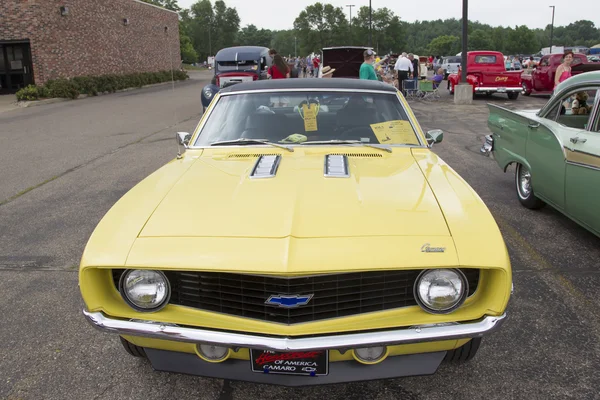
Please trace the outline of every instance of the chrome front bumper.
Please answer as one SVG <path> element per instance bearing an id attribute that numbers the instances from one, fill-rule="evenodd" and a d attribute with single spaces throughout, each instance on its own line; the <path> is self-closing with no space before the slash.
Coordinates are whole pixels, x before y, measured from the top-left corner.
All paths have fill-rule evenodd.
<path id="1" fill-rule="evenodd" d="M 518 86 L 520 87 L 509 87 L 511 88 L 505 87 L 476 87 L 474 88 L 475 92 L 498 92 L 502 93 L 513 92 L 522 92 L 523 90 L 522 86 Z"/>
<path id="2" fill-rule="evenodd" d="M 499 316 L 487 316 L 478 321 L 451 325 L 426 325 L 392 330 L 362 333 L 350 333 L 296 338 L 225 332 L 180 326 L 151 321 L 127 320 L 116 319 L 107 317 L 102 312 L 90 312 L 83 310 L 85 317 L 95 327 L 103 331 L 123 335 L 127 335 L 174 341 L 194 343 L 206 343 L 237 347 L 278 351 L 302 351 L 328 349 L 344 349 L 366 347 L 380 345 L 395 345 L 481 337 L 494 331 L 500 327 L 506 318 L 506 314 Z"/>

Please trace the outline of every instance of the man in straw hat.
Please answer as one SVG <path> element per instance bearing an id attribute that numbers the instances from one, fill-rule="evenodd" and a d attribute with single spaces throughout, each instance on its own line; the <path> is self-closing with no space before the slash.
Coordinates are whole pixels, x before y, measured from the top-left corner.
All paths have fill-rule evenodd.
<path id="1" fill-rule="evenodd" d="M 327 66 L 323 67 L 321 72 L 322 76 L 322 78 L 332 78 L 333 74 L 334 71 L 335 73 L 335 69 L 330 67 L 331 66 Z"/>

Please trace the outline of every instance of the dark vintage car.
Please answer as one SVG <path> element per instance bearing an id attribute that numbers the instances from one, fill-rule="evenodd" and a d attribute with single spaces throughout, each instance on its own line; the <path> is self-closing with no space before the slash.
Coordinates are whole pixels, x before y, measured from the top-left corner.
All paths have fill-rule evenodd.
<path id="1" fill-rule="evenodd" d="M 253 46 L 239 46 L 221 49 L 215 56 L 214 69 L 214 76 L 210 84 L 203 88 L 201 96 L 204 109 L 206 109 L 212 100 L 215 94 L 221 89 L 234 84 L 244 82 L 248 82 L 267 78 L 267 69 L 272 63 L 272 58 L 268 55 L 269 49 L 265 47 Z"/>

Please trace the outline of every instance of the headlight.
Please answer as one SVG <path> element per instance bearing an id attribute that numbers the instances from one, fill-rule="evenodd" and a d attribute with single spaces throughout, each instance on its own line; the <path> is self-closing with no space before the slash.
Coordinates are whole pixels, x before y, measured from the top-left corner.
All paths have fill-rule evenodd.
<path id="1" fill-rule="evenodd" d="M 209 99 L 213 96 L 213 92 L 210 89 L 206 88 L 203 90 L 204 96 L 208 99 Z"/>
<path id="2" fill-rule="evenodd" d="M 430 313 L 441 314 L 449 313 L 460 307 L 466 298 L 468 291 L 468 283 L 465 276 L 460 270 L 452 269 L 434 269 L 423 271 L 416 280 L 414 290 L 415 297 L 419 305 L 426 311 Z"/>
<path id="3" fill-rule="evenodd" d="M 119 289 L 122 296 L 129 305 L 136 310 L 150 312 L 158 310 L 168 303 L 170 295 L 170 286 L 168 280 L 162 272 L 149 270 L 128 270 L 122 275 L 119 285 Z"/>

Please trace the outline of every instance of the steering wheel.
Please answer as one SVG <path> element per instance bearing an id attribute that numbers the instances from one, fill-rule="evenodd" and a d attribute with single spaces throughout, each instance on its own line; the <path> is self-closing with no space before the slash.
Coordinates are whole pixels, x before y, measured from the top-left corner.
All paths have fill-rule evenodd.
<path id="1" fill-rule="evenodd" d="M 370 139 L 375 139 L 375 142 L 368 142 L 377 144 L 379 143 L 370 127 L 362 126 L 357 126 L 346 129 L 343 126 L 339 128 L 343 129 L 338 137 L 341 140 L 360 140 L 359 137 L 366 137 Z M 364 132 L 361 136 L 359 132 Z"/>

